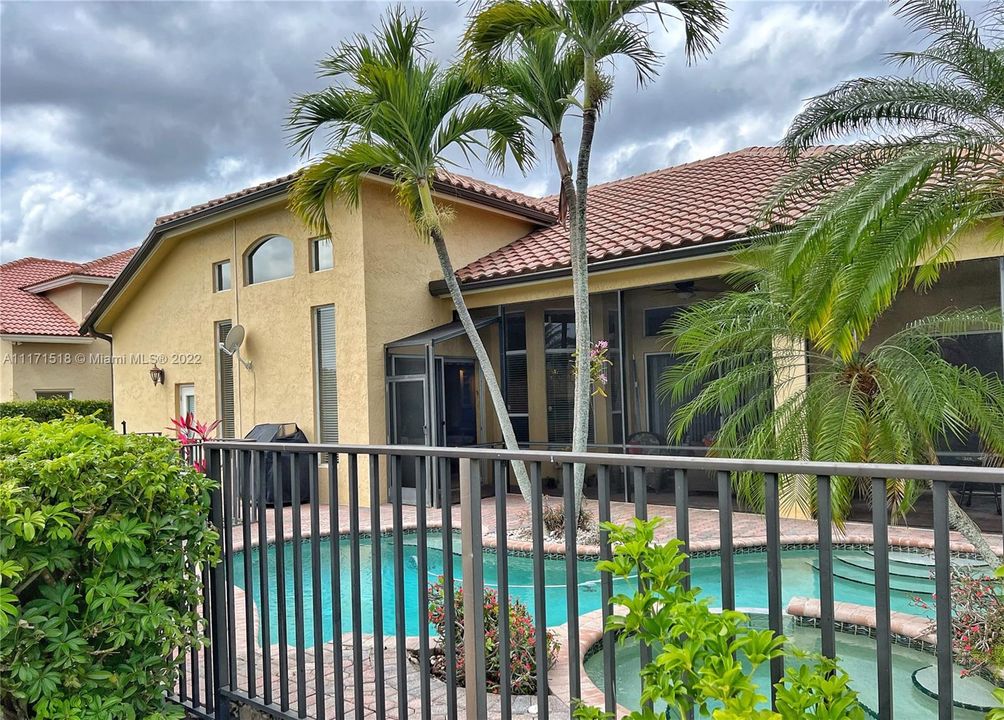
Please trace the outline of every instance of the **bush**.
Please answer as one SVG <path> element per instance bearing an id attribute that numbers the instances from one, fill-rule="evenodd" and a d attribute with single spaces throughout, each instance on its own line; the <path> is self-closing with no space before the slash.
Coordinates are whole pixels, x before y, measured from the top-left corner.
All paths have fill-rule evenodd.
<path id="1" fill-rule="evenodd" d="M 804 718 L 864 720 L 865 714 L 849 684 L 849 678 L 832 660 L 803 654 L 807 662 L 789 663 L 782 681 L 777 684 L 776 702 L 777 712 L 764 708 L 768 693 L 753 681 L 756 668 L 786 653 L 784 637 L 750 627 L 747 615 L 733 611 L 712 612 L 707 599 L 699 599 L 699 589 L 684 589 L 683 582 L 687 574 L 680 568 L 686 557 L 679 549 L 683 543 L 676 539 L 662 545 L 654 543 L 654 531 L 661 520 L 637 521 L 626 527 L 603 523 L 613 545 L 613 560 L 598 562 L 598 569 L 626 581 L 641 578 L 643 586 L 636 594 L 615 596 L 610 602 L 623 614 L 611 614 L 606 629 L 617 633 L 620 643 L 632 638 L 653 648 L 653 660 L 641 669 L 642 703 L 664 704 L 666 720 L 682 720 L 692 715 L 727 720 L 800 720 Z M 581 706 L 574 713 L 581 720 L 607 717 L 600 709 Z M 655 714 L 635 711 L 627 717 L 633 720 L 651 720 Z"/>
<path id="2" fill-rule="evenodd" d="M 995 677 L 1004 671 L 1004 569 L 998 568 L 995 578 L 974 574 L 964 568 L 953 568 L 951 578 L 952 643 L 955 661 L 964 667 L 963 676 L 984 671 Z M 916 606 L 926 609 L 933 609 L 934 605 L 916 597 L 913 602 Z M 932 624 L 927 631 L 934 633 L 937 625 Z"/>
<path id="3" fill-rule="evenodd" d="M 119 434 L 94 419 L 67 419 L 41 424 L 25 418 L 0 418 L 0 639 L 0 716 L 18 718 L 101 720 L 161 719 L 182 714 L 163 700 L 178 678 L 177 652 L 202 645 L 205 626 L 195 609 L 201 600 L 201 583 L 194 569 L 216 561 L 218 535 L 207 523 L 212 483 L 206 477 L 181 462 L 176 442 L 165 438 Z"/>
<path id="4" fill-rule="evenodd" d="M 25 417 L 38 422 L 45 422 L 61 419 L 69 414 L 84 417 L 97 414 L 98 419 L 111 427 L 113 421 L 112 402 L 103 400 L 80 400 L 61 398 L 46 398 L 29 401 L 12 401 L 0 403 L 0 418 L 7 417 Z"/>
<path id="5" fill-rule="evenodd" d="M 529 695 L 536 692 L 536 668 L 534 622 L 523 603 L 511 598 L 509 610 L 511 689 L 514 694 Z M 486 681 L 488 692 L 500 692 L 501 656 L 498 638 L 499 628 L 499 604 L 497 594 L 494 590 L 486 588 L 484 594 Z M 456 674 L 458 685 L 463 687 L 465 680 L 464 669 L 465 651 L 464 632 L 463 589 L 458 587 L 454 595 L 454 622 L 453 632 L 456 651 Z M 446 591 L 441 577 L 440 582 L 430 587 L 430 621 L 436 627 L 441 647 L 448 631 L 445 611 Z M 546 632 L 548 668 L 554 663 L 560 645 L 551 630 Z M 445 655 L 434 659 L 433 671 L 440 676 L 445 676 Z"/>

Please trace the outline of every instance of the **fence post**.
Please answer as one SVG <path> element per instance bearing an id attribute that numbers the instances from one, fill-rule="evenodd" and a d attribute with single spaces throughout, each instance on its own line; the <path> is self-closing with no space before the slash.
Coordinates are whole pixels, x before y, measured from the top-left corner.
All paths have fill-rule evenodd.
<path id="1" fill-rule="evenodd" d="M 484 643 L 480 641 L 484 636 L 484 597 L 481 518 L 480 467 L 469 458 L 461 458 L 459 463 L 461 500 L 462 584 L 464 590 L 464 628 L 466 715 L 467 720 L 484 720 L 487 716 L 487 708 Z"/>
<path id="2" fill-rule="evenodd" d="M 227 645 L 228 630 L 227 625 L 227 588 L 226 563 L 222 560 L 209 572 L 209 591 L 212 611 L 208 621 L 213 663 L 212 672 L 214 693 L 213 704 L 215 715 L 219 720 L 228 720 L 230 716 L 230 708 L 229 699 L 220 691 L 225 687 L 229 690 L 229 649 Z M 210 445 L 206 454 L 206 473 L 216 484 L 211 495 L 211 520 L 220 535 L 221 553 L 225 552 L 224 533 L 229 532 L 228 523 L 224 513 L 223 500 L 223 490 L 222 453 L 220 449 Z"/>

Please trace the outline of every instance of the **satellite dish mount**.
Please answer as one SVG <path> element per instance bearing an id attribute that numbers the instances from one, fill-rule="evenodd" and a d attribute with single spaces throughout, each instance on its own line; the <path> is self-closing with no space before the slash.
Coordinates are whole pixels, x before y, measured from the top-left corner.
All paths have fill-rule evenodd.
<path id="1" fill-rule="evenodd" d="M 252 362 L 245 360 L 240 354 L 239 350 L 245 338 L 245 331 L 242 325 L 237 324 L 229 330 L 223 342 L 218 345 L 219 349 L 231 357 L 235 356 L 246 369 L 250 371 L 253 367 Z"/>

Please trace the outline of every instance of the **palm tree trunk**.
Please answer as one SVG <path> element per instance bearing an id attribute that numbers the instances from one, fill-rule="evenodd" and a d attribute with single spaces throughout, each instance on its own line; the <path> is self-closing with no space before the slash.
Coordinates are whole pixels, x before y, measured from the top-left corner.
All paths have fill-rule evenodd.
<path id="1" fill-rule="evenodd" d="M 427 182 L 419 185 L 426 217 L 430 220 L 430 233 L 450 295 L 462 325 L 467 335 L 481 369 L 499 423 L 506 449 L 516 451 L 519 447 L 501 389 L 486 349 L 467 307 L 458 282 L 441 228 L 436 220 L 437 216 Z M 529 479 L 524 462 L 514 460 L 511 464 L 524 501 L 529 505 L 531 500 L 531 489 Z"/>
<path id="2" fill-rule="evenodd" d="M 587 448 L 592 389 L 591 385 L 590 362 L 591 343 L 588 274 L 587 233 L 586 213 L 590 157 L 597 116 L 597 111 L 592 100 L 592 87 L 595 82 L 596 70 L 593 61 L 587 56 L 585 60 L 585 75 L 582 131 L 577 161 L 575 191 L 575 204 L 571 209 L 570 236 L 570 261 L 572 278 L 576 341 L 575 372 L 572 442 L 572 452 L 585 453 Z M 585 464 L 575 464 L 574 469 L 574 485 L 576 518 L 582 505 L 585 470 Z"/>
<path id="3" fill-rule="evenodd" d="M 948 514 L 950 526 L 964 536 L 967 541 L 972 544 L 976 551 L 991 569 L 995 569 L 1001 565 L 1001 560 L 989 545 L 986 538 L 969 516 L 958 504 L 953 495 L 949 491 L 948 496 Z"/>

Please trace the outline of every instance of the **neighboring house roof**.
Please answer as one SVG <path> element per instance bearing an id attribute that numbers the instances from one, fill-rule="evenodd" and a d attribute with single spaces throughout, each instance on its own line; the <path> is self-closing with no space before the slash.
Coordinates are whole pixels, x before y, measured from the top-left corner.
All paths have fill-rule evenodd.
<path id="1" fill-rule="evenodd" d="M 781 148 L 751 147 L 745 149 L 591 187 L 588 196 L 588 255 L 590 263 L 642 255 L 673 249 L 696 248 L 745 236 L 757 219 L 768 192 L 791 167 Z M 458 270 L 457 275 L 465 283 L 506 279 L 517 282 L 525 275 L 551 270 L 566 270 L 570 262 L 567 226 L 555 225 L 534 231 Z"/>
<path id="2" fill-rule="evenodd" d="M 501 209 L 506 209 L 521 215 L 526 215 L 536 221 L 548 224 L 556 220 L 557 204 L 547 199 L 537 198 L 457 173 L 439 171 L 435 179 L 434 188 L 438 193 L 478 202 Z M 161 225 L 273 189 L 283 191 L 300 175 L 298 171 L 208 201 L 197 205 L 156 218 L 155 225 Z"/>
<path id="3" fill-rule="evenodd" d="M 13 335 L 78 336 L 78 325 L 54 303 L 43 295 L 28 289 L 64 278 L 114 278 L 121 270 L 135 251 L 134 248 L 85 263 L 80 263 L 31 257 L 24 258 L 0 265 L 0 334 Z"/>

